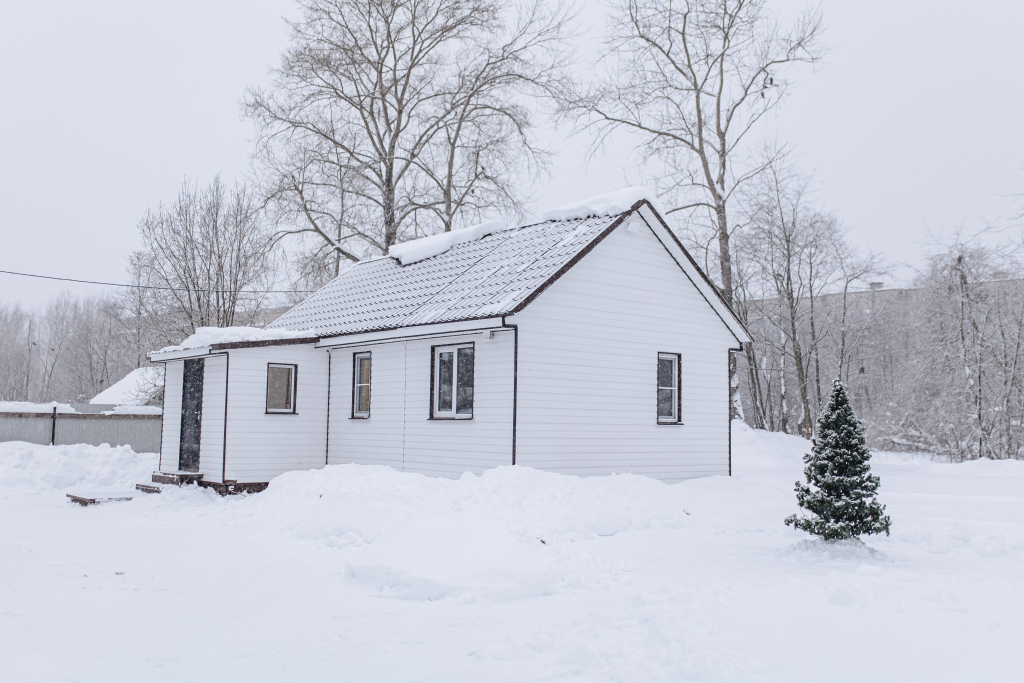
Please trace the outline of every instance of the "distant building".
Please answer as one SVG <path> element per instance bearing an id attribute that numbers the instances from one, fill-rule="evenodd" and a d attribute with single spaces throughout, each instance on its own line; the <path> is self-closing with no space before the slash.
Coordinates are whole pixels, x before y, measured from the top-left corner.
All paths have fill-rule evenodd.
<path id="1" fill-rule="evenodd" d="M 162 406 L 164 389 L 164 378 L 163 368 L 159 366 L 152 366 L 135 369 L 123 378 L 98 394 L 89 401 L 90 404 L 99 404 L 129 406 Z"/>

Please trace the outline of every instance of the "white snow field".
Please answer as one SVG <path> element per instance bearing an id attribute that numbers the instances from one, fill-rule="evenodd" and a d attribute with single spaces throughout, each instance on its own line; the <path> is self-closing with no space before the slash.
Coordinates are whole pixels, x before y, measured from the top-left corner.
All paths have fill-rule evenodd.
<path id="1" fill-rule="evenodd" d="M 734 474 L 669 485 L 631 474 L 581 479 L 511 466 L 451 481 L 355 464 L 280 476 L 260 495 L 222 498 L 210 491 L 188 488 L 85 508 L 67 502 L 66 491 L 121 491 L 153 470 L 155 455 L 135 455 L 125 448 L 0 444 L 0 678 L 4 681 L 487 681 L 1021 681 L 1019 652 L 1024 620 L 1024 461 L 939 464 L 921 456 L 877 453 L 872 464 L 894 524 L 892 537 L 869 537 L 866 546 L 821 546 L 781 523 L 796 508 L 793 488 L 807 443 L 795 438 L 734 426 Z"/>

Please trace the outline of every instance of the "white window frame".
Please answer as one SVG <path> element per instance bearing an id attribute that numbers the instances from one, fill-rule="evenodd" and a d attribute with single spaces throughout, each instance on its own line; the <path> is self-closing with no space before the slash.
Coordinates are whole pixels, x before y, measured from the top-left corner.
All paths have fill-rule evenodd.
<path id="1" fill-rule="evenodd" d="M 351 417 L 355 419 L 368 419 L 370 416 L 372 372 L 372 356 L 371 352 L 358 352 L 353 354 L 353 382 L 352 405 L 352 413 Z M 359 383 L 359 370 L 360 360 L 364 358 L 370 361 L 369 375 L 364 383 Z M 367 409 L 363 411 L 358 410 L 358 391 L 361 386 L 367 386 Z"/>
<path id="2" fill-rule="evenodd" d="M 459 349 L 470 348 L 473 352 L 474 367 L 473 380 L 473 401 L 475 405 L 475 343 L 467 343 L 437 346 L 432 347 L 431 414 L 431 419 L 450 420 L 461 420 L 472 419 L 474 406 L 470 406 L 470 411 L 466 413 L 458 413 L 458 384 L 459 370 L 458 363 Z M 441 385 L 440 380 L 440 353 L 451 352 L 453 356 L 452 379 L 452 398 L 450 411 L 439 410 Z"/>
<path id="3" fill-rule="evenodd" d="M 681 424 L 681 398 L 680 394 L 681 374 L 681 355 L 676 353 L 659 352 L 657 356 L 656 375 L 656 412 L 658 424 Z M 670 360 L 673 364 L 672 380 L 675 386 L 662 386 L 660 379 L 660 365 L 663 360 Z M 669 390 L 673 391 L 671 405 L 673 414 L 669 416 L 661 416 L 660 411 L 660 395 L 663 390 Z"/>
<path id="4" fill-rule="evenodd" d="M 295 414 L 297 411 L 296 403 L 297 391 L 297 364 L 277 363 L 267 363 L 267 370 L 266 409 L 266 414 Z M 287 368 L 291 370 L 290 397 L 291 408 L 283 409 L 274 409 L 269 406 L 270 380 L 270 372 L 271 368 Z"/>

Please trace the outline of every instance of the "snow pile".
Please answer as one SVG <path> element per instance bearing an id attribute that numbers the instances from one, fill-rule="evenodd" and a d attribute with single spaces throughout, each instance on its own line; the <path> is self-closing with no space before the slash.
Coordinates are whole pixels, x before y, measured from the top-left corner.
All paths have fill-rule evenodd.
<path id="1" fill-rule="evenodd" d="M 15 488 L 42 492 L 0 500 L 0 586 L 8 586 L 0 616 L 6 679 L 134 681 L 141 669 L 156 683 L 189 680 L 201 669 L 210 678 L 265 680 L 329 680 L 342 671 L 352 680 L 529 681 L 723 681 L 1016 680 L 1024 585 L 1024 462 L 980 461 L 960 465 L 876 454 L 872 469 L 882 478 L 880 496 L 893 518 L 892 536 L 828 545 L 784 526 L 782 520 L 797 509 L 793 489 L 810 443 L 797 437 L 753 431 L 734 423 L 734 474 L 667 484 L 631 474 L 583 479 L 510 466 L 455 480 L 431 478 L 378 466 L 341 465 L 277 477 L 264 493 L 223 498 L 193 485 L 94 508 L 72 506 L 56 488 L 71 480 L 124 486 L 117 476 L 82 475 L 90 461 L 74 457 L 74 447 L 0 446 L 0 486 L 26 476 Z M 78 447 L 95 462 L 116 460 L 119 449 Z M 61 657 L 38 656 L 51 643 L 60 643 Z M 54 459 L 63 454 L 67 477 L 57 477 Z M 13 467 L 19 449 L 31 450 L 22 467 Z M 67 614 L 89 614 L 90 629 Z"/>
<path id="2" fill-rule="evenodd" d="M 158 454 L 135 454 L 129 446 L 112 447 L 108 445 L 94 446 L 82 444 L 59 446 L 44 446 L 20 442 L 1 442 L 0 447 L 0 500 L 17 495 L 34 494 L 52 491 L 64 491 L 72 487 L 92 491 L 133 489 L 136 483 L 146 481 L 158 465 Z"/>
<path id="3" fill-rule="evenodd" d="M 138 406 L 145 405 L 156 391 L 162 388 L 164 380 L 163 368 L 153 366 L 134 369 L 123 378 L 98 394 L 90 400 L 90 404 L 112 404 L 120 406 Z"/>
<path id="4" fill-rule="evenodd" d="M 860 564 L 869 563 L 892 562 L 891 558 L 867 545 L 861 540 L 856 538 L 843 540 L 827 541 L 818 538 L 802 540 L 787 548 L 786 554 L 797 557 L 803 556 L 812 560 L 826 559 L 831 561 L 854 562 Z"/>
<path id="5" fill-rule="evenodd" d="M 629 210 L 639 201 L 646 200 L 650 202 L 657 213 L 664 217 L 666 215 L 654 194 L 645 188 L 641 187 L 628 187 L 621 190 L 588 198 L 584 200 L 564 205 L 544 212 L 541 216 L 541 220 L 565 220 L 586 218 L 592 216 L 608 216 L 621 214 Z"/>
<path id="6" fill-rule="evenodd" d="M 498 221 L 491 221 L 462 229 L 434 235 L 393 245 L 388 249 L 388 256 L 398 259 L 402 265 L 407 265 L 431 258 L 447 251 L 456 245 L 478 240 L 488 235 L 511 228 Z"/>
<path id="7" fill-rule="evenodd" d="M 55 402 L 45 403 L 40 403 L 16 401 L 4 401 L 0 403 L 0 412 L 16 412 L 39 413 L 52 413 L 55 406 L 58 413 L 76 413 L 75 409 L 69 404 Z"/>
<path id="8" fill-rule="evenodd" d="M 682 490 L 642 476 L 624 474 L 605 477 L 580 478 L 553 474 L 521 466 L 496 468 L 476 477 L 468 473 L 458 480 L 425 477 L 374 466 L 336 465 L 320 470 L 290 473 L 274 479 L 267 491 L 252 499 L 261 523 L 281 526 L 289 535 L 350 551 L 345 574 L 349 579 L 387 595 L 411 599 L 436 599 L 447 596 L 502 599 L 540 595 L 593 582 L 596 576 L 615 572 L 610 566 L 581 563 L 572 554 L 573 543 L 630 532 L 678 528 L 688 523 Z"/>
<path id="9" fill-rule="evenodd" d="M 283 329 L 267 329 L 251 327 L 201 327 L 196 332 L 178 345 L 165 347 L 161 349 L 159 353 L 170 352 L 201 348 L 216 344 L 240 342 L 249 342 L 279 340 L 313 337 L 317 337 L 316 330 L 304 330 L 300 331 Z"/>

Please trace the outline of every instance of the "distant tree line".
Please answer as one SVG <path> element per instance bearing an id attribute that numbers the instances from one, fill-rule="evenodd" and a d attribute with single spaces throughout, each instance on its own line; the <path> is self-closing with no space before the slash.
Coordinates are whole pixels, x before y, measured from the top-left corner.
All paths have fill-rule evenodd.
<path id="1" fill-rule="evenodd" d="M 878 280 L 887 268 L 876 254 L 860 254 L 848 244 L 839 219 L 815 206 L 809 180 L 781 161 L 772 162 L 743 195 L 744 225 L 736 234 L 737 311 L 755 339 L 745 348 L 739 373 L 744 417 L 754 427 L 809 436 L 832 380 L 841 378 L 874 446 L 897 450 L 923 450 L 940 453 L 952 459 L 1024 457 L 1021 423 L 1024 418 L 1024 281 L 1020 258 L 1022 243 L 959 234 L 932 246 L 924 268 L 906 289 L 884 289 Z"/>

